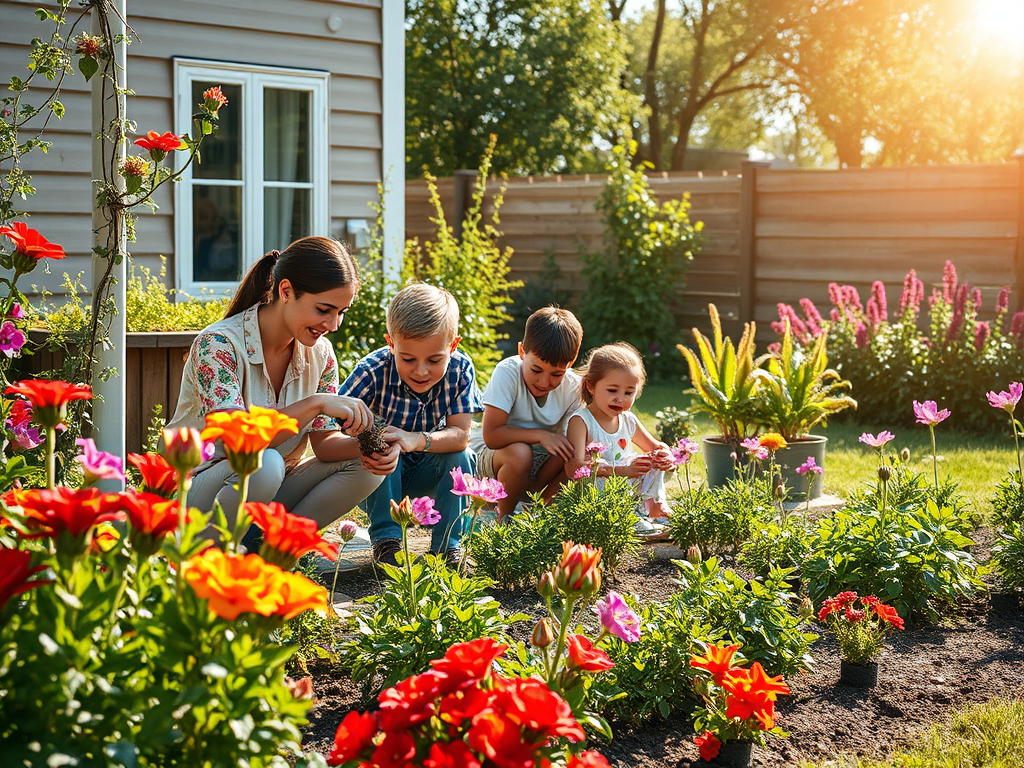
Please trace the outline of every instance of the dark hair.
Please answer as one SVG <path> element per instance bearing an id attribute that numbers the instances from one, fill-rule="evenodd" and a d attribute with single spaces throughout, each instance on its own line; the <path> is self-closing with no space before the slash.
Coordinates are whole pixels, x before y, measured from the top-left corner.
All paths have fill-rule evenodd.
<path id="1" fill-rule="evenodd" d="M 296 299 L 305 293 L 320 293 L 342 287 L 359 284 L 356 265 L 347 247 L 342 243 L 329 237 L 311 236 L 294 241 L 283 251 L 270 251 L 252 266 L 243 278 L 225 314 L 225 318 L 236 315 L 257 304 L 272 304 L 276 298 L 281 280 L 288 279 L 296 293 Z"/>
<path id="2" fill-rule="evenodd" d="M 646 381 L 646 375 L 641 356 L 635 347 L 625 342 L 618 342 L 592 349 L 583 368 L 579 372 L 581 379 L 581 399 L 588 405 L 593 402 L 592 388 L 603 378 L 614 370 L 623 370 L 638 376 L 636 395 L 638 397 Z"/>
<path id="3" fill-rule="evenodd" d="M 555 366 L 569 366 L 576 360 L 582 343 L 583 331 L 581 324 L 571 311 L 554 306 L 547 306 L 532 313 L 527 320 L 522 344 L 524 352 L 536 354 L 542 361 Z"/>

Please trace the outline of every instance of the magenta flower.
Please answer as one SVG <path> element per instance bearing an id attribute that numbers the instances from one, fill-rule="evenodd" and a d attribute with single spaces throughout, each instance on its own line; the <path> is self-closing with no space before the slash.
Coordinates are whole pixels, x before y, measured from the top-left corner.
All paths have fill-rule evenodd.
<path id="1" fill-rule="evenodd" d="M 769 452 L 767 448 L 761 446 L 757 438 L 747 438 L 741 442 L 741 446 L 747 450 L 747 456 L 756 460 L 762 461 L 768 458 Z"/>
<path id="2" fill-rule="evenodd" d="M 412 500 L 412 504 L 413 516 L 417 523 L 424 526 L 430 526 L 435 524 L 440 521 L 440 512 L 434 508 L 434 500 L 428 496 L 424 496 Z"/>
<path id="3" fill-rule="evenodd" d="M 581 480 L 590 477 L 592 473 L 590 467 L 586 466 L 582 466 L 575 471 L 573 476 L 573 480 Z"/>
<path id="4" fill-rule="evenodd" d="M 16 319 L 24 319 L 26 315 L 24 309 L 20 303 L 14 302 L 10 310 L 9 317 Z"/>
<path id="5" fill-rule="evenodd" d="M 997 315 L 1001 315 L 1008 310 L 1009 303 L 1010 287 L 1005 287 L 1001 289 L 997 300 L 996 309 Z"/>
<path id="6" fill-rule="evenodd" d="M 338 535 L 344 543 L 348 543 L 354 538 L 358 531 L 358 526 L 353 520 L 345 520 L 340 523 L 338 530 Z"/>
<path id="7" fill-rule="evenodd" d="M 12 431 L 14 445 L 21 450 L 31 450 L 42 444 L 43 438 L 38 427 L 30 426 L 32 418 L 32 407 L 30 403 L 20 399 L 13 402 L 9 418 L 5 421 L 6 427 Z"/>
<path id="8" fill-rule="evenodd" d="M 592 456 L 596 454 L 603 454 L 607 447 L 601 442 L 594 441 L 587 444 L 584 451 Z"/>
<path id="9" fill-rule="evenodd" d="M 85 476 L 85 485 L 91 485 L 99 480 L 108 479 L 125 480 L 122 459 L 112 454 L 98 450 L 93 439 L 76 439 L 76 444 L 83 449 L 83 454 L 74 458 L 82 465 Z"/>
<path id="10" fill-rule="evenodd" d="M 692 456 L 700 451 L 700 445 L 695 441 L 684 438 L 678 441 L 675 447 L 670 449 L 673 463 L 678 466 L 687 464 Z"/>
<path id="11" fill-rule="evenodd" d="M 479 504 L 492 504 L 503 498 L 508 497 L 503 484 L 495 479 L 489 478 L 482 479 L 461 471 L 458 467 L 452 469 L 450 474 L 453 480 L 452 493 L 457 496 L 470 496 Z"/>
<path id="12" fill-rule="evenodd" d="M 605 598 L 597 602 L 592 610 L 598 615 L 600 622 L 607 633 L 615 636 L 627 643 L 637 642 L 640 638 L 640 619 L 619 594 L 610 590 Z"/>
<path id="13" fill-rule="evenodd" d="M 869 433 L 863 433 L 859 438 L 859 442 L 876 449 L 880 449 L 895 438 L 894 434 L 886 430 L 881 432 L 876 436 Z"/>
<path id="14" fill-rule="evenodd" d="M 947 408 L 938 412 L 936 401 L 926 401 L 922 403 L 913 400 L 913 408 L 917 423 L 932 426 L 939 424 L 950 416 L 950 412 Z"/>
<path id="15" fill-rule="evenodd" d="M 815 458 L 813 456 L 808 458 L 805 462 L 796 469 L 797 474 L 801 476 L 807 475 L 809 473 L 819 475 L 823 473 L 823 468 L 816 464 Z"/>
<path id="16" fill-rule="evenodd" d="M 991 406 L 1005 410 L 1012 415 L 1016 408 L 1024 393 L 1024 383 L 1018 382 L 1012 382 L 1009 387 L 1009 391 L 1002 391 L 998 393 L 990 390 L 987 394 L 987 398 Z"/>
<path id="17" fill-rule="evenodd" d="M 870 343 L 867 326 L 863 322 L 859 322 L 855 331 L 855 344 L 858 348 L 867 347 Z"/>
<path id="18" fill-rule="evenodd" d="M 0 351 L 8 357 L 13 357 L 18 356 L 26 341 L 26 335 L 9 321 L 5 321 L 0 328 Z"/>

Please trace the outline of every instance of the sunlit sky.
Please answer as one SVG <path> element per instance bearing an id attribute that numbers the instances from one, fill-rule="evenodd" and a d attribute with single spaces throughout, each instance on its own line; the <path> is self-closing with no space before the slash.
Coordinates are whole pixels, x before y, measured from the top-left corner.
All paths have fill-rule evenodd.
<path id="1" fill-rule="evenodd" d="M 996 39 L 1001 43 L 1011 46 L 1018 51 L 1024 51 L 1024 0 L 976 0 L 976 20 L 978 31 L 983 36 Z"/>

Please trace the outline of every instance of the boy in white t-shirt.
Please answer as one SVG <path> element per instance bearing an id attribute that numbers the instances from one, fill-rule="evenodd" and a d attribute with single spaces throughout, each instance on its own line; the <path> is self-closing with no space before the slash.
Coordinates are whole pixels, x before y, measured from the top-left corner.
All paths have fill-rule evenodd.
<path id="1" fill-rule="evenodd" d="M 508 495 L 497 504 L 499 517 L 510 514 L 527 492 L 543 492 L 548 500 L 567 479 L 563 467 L 575 454 L 565 434 L 567 420 L 581 405 L 580 378 L 571 368 L 581 348 L 583 330 L 577 318 L 568 310 L 550 306 L 536 311 L 528 318 L 523 341 L 518 344 L 518 356 L 507 358 L 497 365 L 483 395 L 484 410 L 482 429 L 473 431 L 470 444 L 477 454 L 479 476 L 496 478 L 503 483 Z"/>

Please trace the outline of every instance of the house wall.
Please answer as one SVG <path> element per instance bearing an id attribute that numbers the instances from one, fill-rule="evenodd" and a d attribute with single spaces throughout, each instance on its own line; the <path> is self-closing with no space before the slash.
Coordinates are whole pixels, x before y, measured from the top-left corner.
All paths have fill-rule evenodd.
<path id="1" fill-rule="evenodd" d="M 137 94 L 128 99 L 128 115 L 140 132 L 173 130 L 173 56 L 330 71 L 330 213 L 332 234 L 343 238 L 346 219 L 373 219 L 368 203 L 377 200 L 377 183 L 382 177 L 382 111 L 383 107 L 382 0 L 128 0 L 128 23 L 139 37 L 128 48 L 128 86 Z M 90 86 L 78 72 L 64 81 L 61 100 L 67 111 L 63 121 L 51 120 L 43 137 L 54 143 L 49 153 L 31 152 L 22 165 L 32 176 L 38 193 L 21 206 L 32 215 L 30 225 L 66 248 L 67 260 L 50 265 L 52 274 L 32 273 L 32 281 L 59 295 L 64 274 L 84 273 L 83 284 L 91 286 L 91 145 Z M 32 37 L 47 37 L 50 24 L 38 21 L 33 11 L 42 4 L 23 0 L 0 0 L 0 73 L 5 81 L 13 74 L 24 76 Z M 167 282 L 173 283 L 174 267 L 173 193 L 167 186 L 157 193 L 158 212 L 140 211 L 137 242 L 130 245 L 133 263 L 146 265 L 157 274 L 161 254 L 167 258 Z M 25 101 L 40 104 L 45 94 L 43 87 L 30 89 Z M 331 18 L 341 21 L 336 33 L 327 26 Z M 88 18 L 76 32 L 90 29 Z M 78 5 L 73 4 L 68 18 L 73 18 Z"/>

